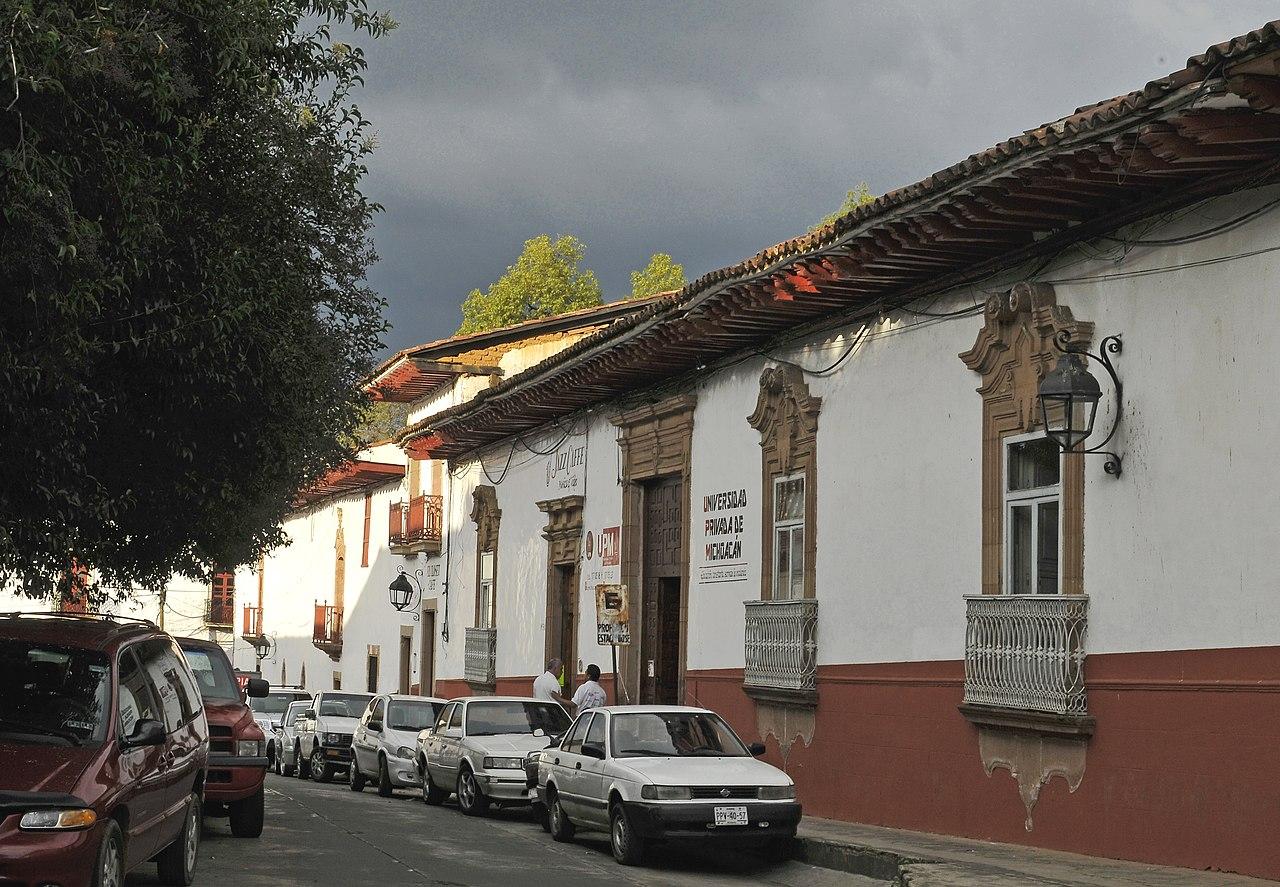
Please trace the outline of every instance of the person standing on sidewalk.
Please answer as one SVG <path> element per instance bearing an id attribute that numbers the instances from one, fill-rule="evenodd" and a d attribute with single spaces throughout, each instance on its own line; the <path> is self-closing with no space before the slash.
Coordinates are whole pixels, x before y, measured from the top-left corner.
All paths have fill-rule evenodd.
<path id="1" fill-rule="evenodd" d="M 557 702 L 571 715 L 575 714 L 575 706 L 573 702 L 563 696 L 561 692 L 563 688 L 560 683 L 560 676 L 563 670 L 563 663 L 557 658 L 552 658 L 547 664 L 545 672 L 537 677 L 533 683 L 533 696 L 540 700 Z"/>
<path id="2" fill-rule="evenodd" d="M 607 704 L 607 694 L 598 681 L 601 673 L 599 667 L 594 664 L 589 664 L 586 669 L 587 679 L 577 690 L 573 697 L 572 702 L 578 713 Z"/>

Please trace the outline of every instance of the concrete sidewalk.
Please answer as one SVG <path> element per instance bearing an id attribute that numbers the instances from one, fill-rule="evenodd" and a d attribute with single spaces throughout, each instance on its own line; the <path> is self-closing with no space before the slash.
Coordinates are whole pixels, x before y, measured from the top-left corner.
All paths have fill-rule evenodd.
<path id="1" fill-rule="evenodd" d="M 1276 882 L 1228 874 L 1159 866 L 1085 856 L 1017 845 L 994 843 L 805 817 L 798 836 L 797 857 L 810 864 L 864 875 L 908 887 L 1025 887 L 1029 885 L 1056 885 L 1060 887 L 1223 887 L 1275 887 Z"/>

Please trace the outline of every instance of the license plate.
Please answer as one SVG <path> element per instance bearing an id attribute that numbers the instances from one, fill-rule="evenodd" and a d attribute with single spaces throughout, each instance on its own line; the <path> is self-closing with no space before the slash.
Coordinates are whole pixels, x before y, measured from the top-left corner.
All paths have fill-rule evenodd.
<path id="1" fill-rule="evenodd" d="M 715 826 L 748 825 L 747 807 L 743 806 L 722 807 L 718 806 L 713 809 Z"/>

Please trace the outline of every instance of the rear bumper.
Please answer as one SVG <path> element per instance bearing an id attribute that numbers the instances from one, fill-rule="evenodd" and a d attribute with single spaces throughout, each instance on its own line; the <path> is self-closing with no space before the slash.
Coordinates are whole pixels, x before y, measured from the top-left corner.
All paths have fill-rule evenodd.
<path id="1" fill-rule="evenodd" d="M 638 802 L 625 802 L 624 806 L 633 829 L 642 836 L 655 839 L 671 838 L 752 839 L 766 836 L 793 837 L 802 815 L 802 806 L 797 801 L 778 802 L 723 803 L 681 802 L 652 803 Z M 714 808 L 725 806 L 743 806 L 747 808 L 748 824 L 744 826 L 714 826 Z"/>
<path id="2" fill-rule="evenodd" d="M 252 796 L 260 789 L 264 782 L 267 765 L 267 757 L 211 756 L 208 761 L 204 795 L 206 800 L 221 802 L 232 802 Z"/>

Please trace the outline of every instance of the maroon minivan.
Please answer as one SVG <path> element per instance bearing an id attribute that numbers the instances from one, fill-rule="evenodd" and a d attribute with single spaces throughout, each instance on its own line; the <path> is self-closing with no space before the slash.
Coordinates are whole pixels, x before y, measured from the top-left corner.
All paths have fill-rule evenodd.
<path id="1" fill-rule="evenodd" d="M 172 638 L 149 622 L 109 616 L 0 613 L 0 824 L 0 884 L 119 887 L 127 873 L 154 858 L 162 884 L 190 885 L 198 853 L 201 807 L 209 744 L 207 725 L 195 679 Z"/>

